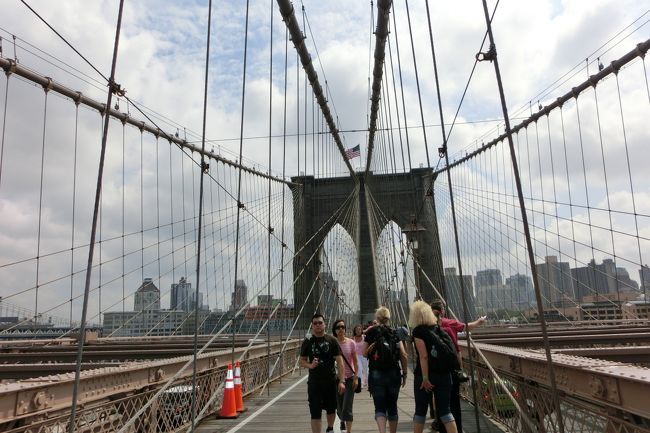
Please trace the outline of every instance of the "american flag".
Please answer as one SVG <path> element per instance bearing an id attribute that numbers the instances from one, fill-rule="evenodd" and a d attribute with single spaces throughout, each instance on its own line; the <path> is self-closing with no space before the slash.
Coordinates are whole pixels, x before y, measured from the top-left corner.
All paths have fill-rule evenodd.
<path id="1" fill-rule="evenodd" d="M 356 145 L 355 147 L 347 149 L 345 152 L 345 155 L 348 160 L 355 158 L 360 156 L 360 145 Z"/>

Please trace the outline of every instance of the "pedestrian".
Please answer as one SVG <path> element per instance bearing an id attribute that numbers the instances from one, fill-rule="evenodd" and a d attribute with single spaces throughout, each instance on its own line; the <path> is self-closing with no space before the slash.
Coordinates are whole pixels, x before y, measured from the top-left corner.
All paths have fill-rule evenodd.
<path id="1" fill-rule="evenodd" d="M 339 344 L 336 338 L 325 333 L 325 320 L 322 314 L 317 313 L 312 316 L 312 334 L 310 338 L 305 338 L 300 348 L 300 363 L 301 367 L 309 369 L 308 385 L 308 400 L 311 419 L 311 433 L 321 433 L 321 425 L 322 411 L 326 410 L 327 427 L 326 432 L 333 432 L 333 427 L 336 416 L 336 409 L 337 403 L 336 398 L 337 392 L 342 395 L 345 390 L 345 371 Z"/>
<path id="2" fill-rule="evenodd" d="M 368 384 L 368 360 L 363 354 L 364 345 L 365 337 L 363 333 L 363 327 L 360 323 L 354 327 L 353 332 L 353 339 L 356 345 L 357 358 L 357 362 L 358 368 L 357 375 L 361 378 L 362 388 L 367 388 Z"/>
<path id="3" fill-rule="evenodd" d="M 408 342 L 409 335 L 409 331 L 408 327 L 404 324 L 403 324 L 398 327 L 397 327 L 396 331 L 400 340 L 404 343 Z"/>
<path id="4" fill-rule="evenodd" d="M 458 365 L 451 339 L 437 325 L 437 319 L 429 305 L 423 301 L 416 301 L 410 308 L 409 324 L 411 328 L 416 354 L 416 367 L 414 371 L 414 381 L 415 413 L 413 417 L 414 433 L 419 433 L 423 432 L 428 407 L 433 395 L 435 398 L 436 412 L 448 433 L 458 433 L 454 417 L 451 412 L 450 403 L 452 381 L 451 376 L 451 370 Z M 450 355 L 455 361 L 452 365 L 446 365 Z M 447 358 L 443 358 L 446 348 Z M 444 338 L 449 340 L 445 346 Z"/>
<path id="5" fill-rule="evenodd" d="M 458 342 L 458 333 L 466 330 L 470 331 L 484 324 L 486 320 L 485 316 L 479 317 L 476 321 L 470 322 L 466 325 L 458 320 L 447 318 L 445 304 L 440 298 L 432 302 L 431 307 L 439 322 L 440 326 L 451 338 L 458 356 L 460 366 L 462 366 L 462 359 Z M 460 369 L 452 372 L 452 386 L 450 403 L 451 411 L 455 418 L 458 431 L 462 431 L 462 425 L 460 395 L 460 384 L 470 378 Z M 442 433 L 446 432 L 445 428 L 438 420 L 439 431 Z"/>
<path id="6" fill-rule="evenodd" d="M 358 369 L 356 345 L 354 340 L 346 337 L 346 326 L 344 320 L 339 319 L 334 322 L 332 329 L 333 336 L 335 335 L 341 349 L 341 354 L 345 367 L 345 392 L 342 394 L 337 394 L 337 411 L 340 421 L 340 430 L 351 433 L 353 418 L 353 404 L 356 387 L 359 383 L 357 373 Z"/>
<path id="7" fill-rule="evenodd" d="M 385 307 L 380 307 L 375 312 L 377 324 L 365 332 L 364 355 L 369 359 L 369 370 L 368 389 L 372 395 L 375 408 L 375 418 L 379 433 L 386 433 L 386 423 L 388 423 L 390 433 L 396 433 L 398 420 L 397 401 L 399 396 L 400 386 L 405 386 L 407 375 L 407 357 L 404 347 L 395 330 L 389 326 L 390 318 L 390 311 Z"/>

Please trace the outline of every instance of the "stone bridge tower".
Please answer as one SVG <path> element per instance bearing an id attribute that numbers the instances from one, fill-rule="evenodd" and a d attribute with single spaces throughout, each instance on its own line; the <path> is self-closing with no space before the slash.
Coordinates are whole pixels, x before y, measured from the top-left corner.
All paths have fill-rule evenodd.
<path id="1" fill-rule="evenodd" d="M 358 259 L 360 312 L 363 320 L 370 320 L 380 300 L 377 290 L 373 249 L 377 239 L 373 239 L 373 233 L 381 233 L 383 227 L 373 228 L 368 209 L 373 200 L 387 219 L 395 222 L 410 240 L 417 239 L 417 258 L 424 272 L 428 275 L 435 286 L 444 294 L 444 277 L 435 209 L 431 195 L 433 176 L 431 169 L 414 169 L 409 173 L 373 175 L 371 172 L 365 180 L 363 173 L 358 173 L 358 187 L 351 177 L 325 178 L 316 179 L 312 176 L 291 177 L 294 206 L 294 240 L 296 251 L 311 239 L 294 260 L 294 278 L 298 277 L 294 290 L 294 305 L 298 308 L 304 304 L 299 325 L 303 329 L 307 328 L 320 296 L 318 284 L 310 291 L 321 266 L 318 247 L 335 224 L 339 222 L 352 238 L 356 246 Z M 435 296 L 432 286 L 416 271 L 415 281 L 424 300 L 431 301 Z M 346 200 L 351 201 L 351 211 L 357 213 L 350 218 L 337 218 L 333 215 L 342 209 L 347 209 Z M 312 254 L 315 258 L 305 267 Z"/>

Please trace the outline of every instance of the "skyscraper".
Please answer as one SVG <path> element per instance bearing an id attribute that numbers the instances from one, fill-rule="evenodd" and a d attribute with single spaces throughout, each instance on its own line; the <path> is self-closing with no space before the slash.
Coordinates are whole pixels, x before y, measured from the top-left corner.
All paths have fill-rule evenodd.
<path id="1" fill-rule="evenodd" d="M 483 313 L 486 313 L 500 309 L 506 308 L 504 300 L 499 298 L 499 292 L 502 292 L 503 286 L 503 280 L 501 272 L 499 269 L 487 269 L 483 270 L 479 270 L 475 277 L 476 292 L 477 304 L 483 309 Z"/>
<path id="2" fill-rule="evenodd" d="M 617 289 L 621 292 L 625 292 L 636 291 L 640 288 L 637 282 L 631 279 L 629 273 L 626 268 L 622 267 L 616 267 L 616 274 L 618 282 L 618 286 Z"/>
<path id="3" fill-rule="evenodd" d="M 136 291 L 134 297 L 134 309 L 136 312 L 143 311 L 148 312 L 160 310 L 160 292 L 153 282 L 151 278 L 145 278 L 142 284 Z"/>
<path id="4" fill-rule="evenodd" d="M 471 275 L 464 275 L 462 280 L 463 284 L 461 287 L 461 279 L 454 267 L 450 267 L 444 269 L 444 274 L 448 307 L 458 316 L 459 320 L 465 322 L 474 320 L 476 316 L 476 309 L 472 277 Z M 460 289 L 464 288 L 464 297 L 467 304 L 468 317 L 464 317 L 463 296 Z"/>
<path id="5" fill-rule="evenodd" d="M 321 299 L 320 312 L 326 316 L 326 320 L 331 320 L 331 319 L 339 316 L 340 295 L 338 287 L 339 285 L 338 280 L 334 279 L 332 274 L 327 272 L 321 272 L 319 276 L 319 282 L 323 293 Z"/>
<path id="6" fill-rule="evenodd" d="M 247 292 L 247 287 L 244 280 L 236 280 L 235 286 L 232 295 L 230 309 L 232 311 L 237 311 L 241 309 L 246 304 L 248 299 Z"/>
<path id="7" fill-rule="evenodd" d="M 641 283 L 640 285 L 641 289 L 646 290 L 650 290 L 650 267 L 646 264 L 647 265 L 643 265 L 639 271 L 639 274 Z"/>
<path id="8" fill-rule="evenodd" d="M 530 276 L 519 273 L 506 278 L 506 285 L 510 292 L 514 308 L 518 310 L 525 310 L 534 306 L 536 301 L 535 299 L 533 282 Z"/>
<path id="9" fill-rule="evenodd" d="M 574 284 L 570 267 L 569 262 L 559 262 L 556 256 L 547 256 L 544 263 L 540 264 L 536 264 L 538 275 L 540 289 L 542 296 L 542 301 L 545 308 L 554 307 L 563 307 L 573 303 L 575 300 L 575 295 Z"/>
<path id="10" fill-rule="evenodd" d="M 575 268 L 571 270 L 576 289 L 576 300 L 581 301 L 585 296 L 623 292 L 628 292 L 638 290 L 638 284 L 630 278 L 629 274 L 625 268 L 617 267 L 612 259 L 604 259 L 601 264 L 597 264 L 593 258 L 586 267 Z M 643 288 L 643 276 L 641 270 L 639 272 L 642 281 L 641 285 Z"/>
<path id="11" fill-rule="evenodd" d="M 170 310 L 190 311 L 190 298 L 192 291 L 192 285 L 186 281 L 185 277 L 181 277 L 178 283 L 173 283 L 171 286 Z"/>

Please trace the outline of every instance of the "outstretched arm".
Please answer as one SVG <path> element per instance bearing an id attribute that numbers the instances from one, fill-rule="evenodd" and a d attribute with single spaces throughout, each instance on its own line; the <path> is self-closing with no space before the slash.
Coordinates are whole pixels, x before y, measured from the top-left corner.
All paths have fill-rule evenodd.
<path id="1" fill-rule="evenodd" d="M 483 317 L 480 317 L 476 320 L 467 324 L 467 329 L 470 331 L 484 324 L 486 320 L 486 316 L 481 316 Z"/>

